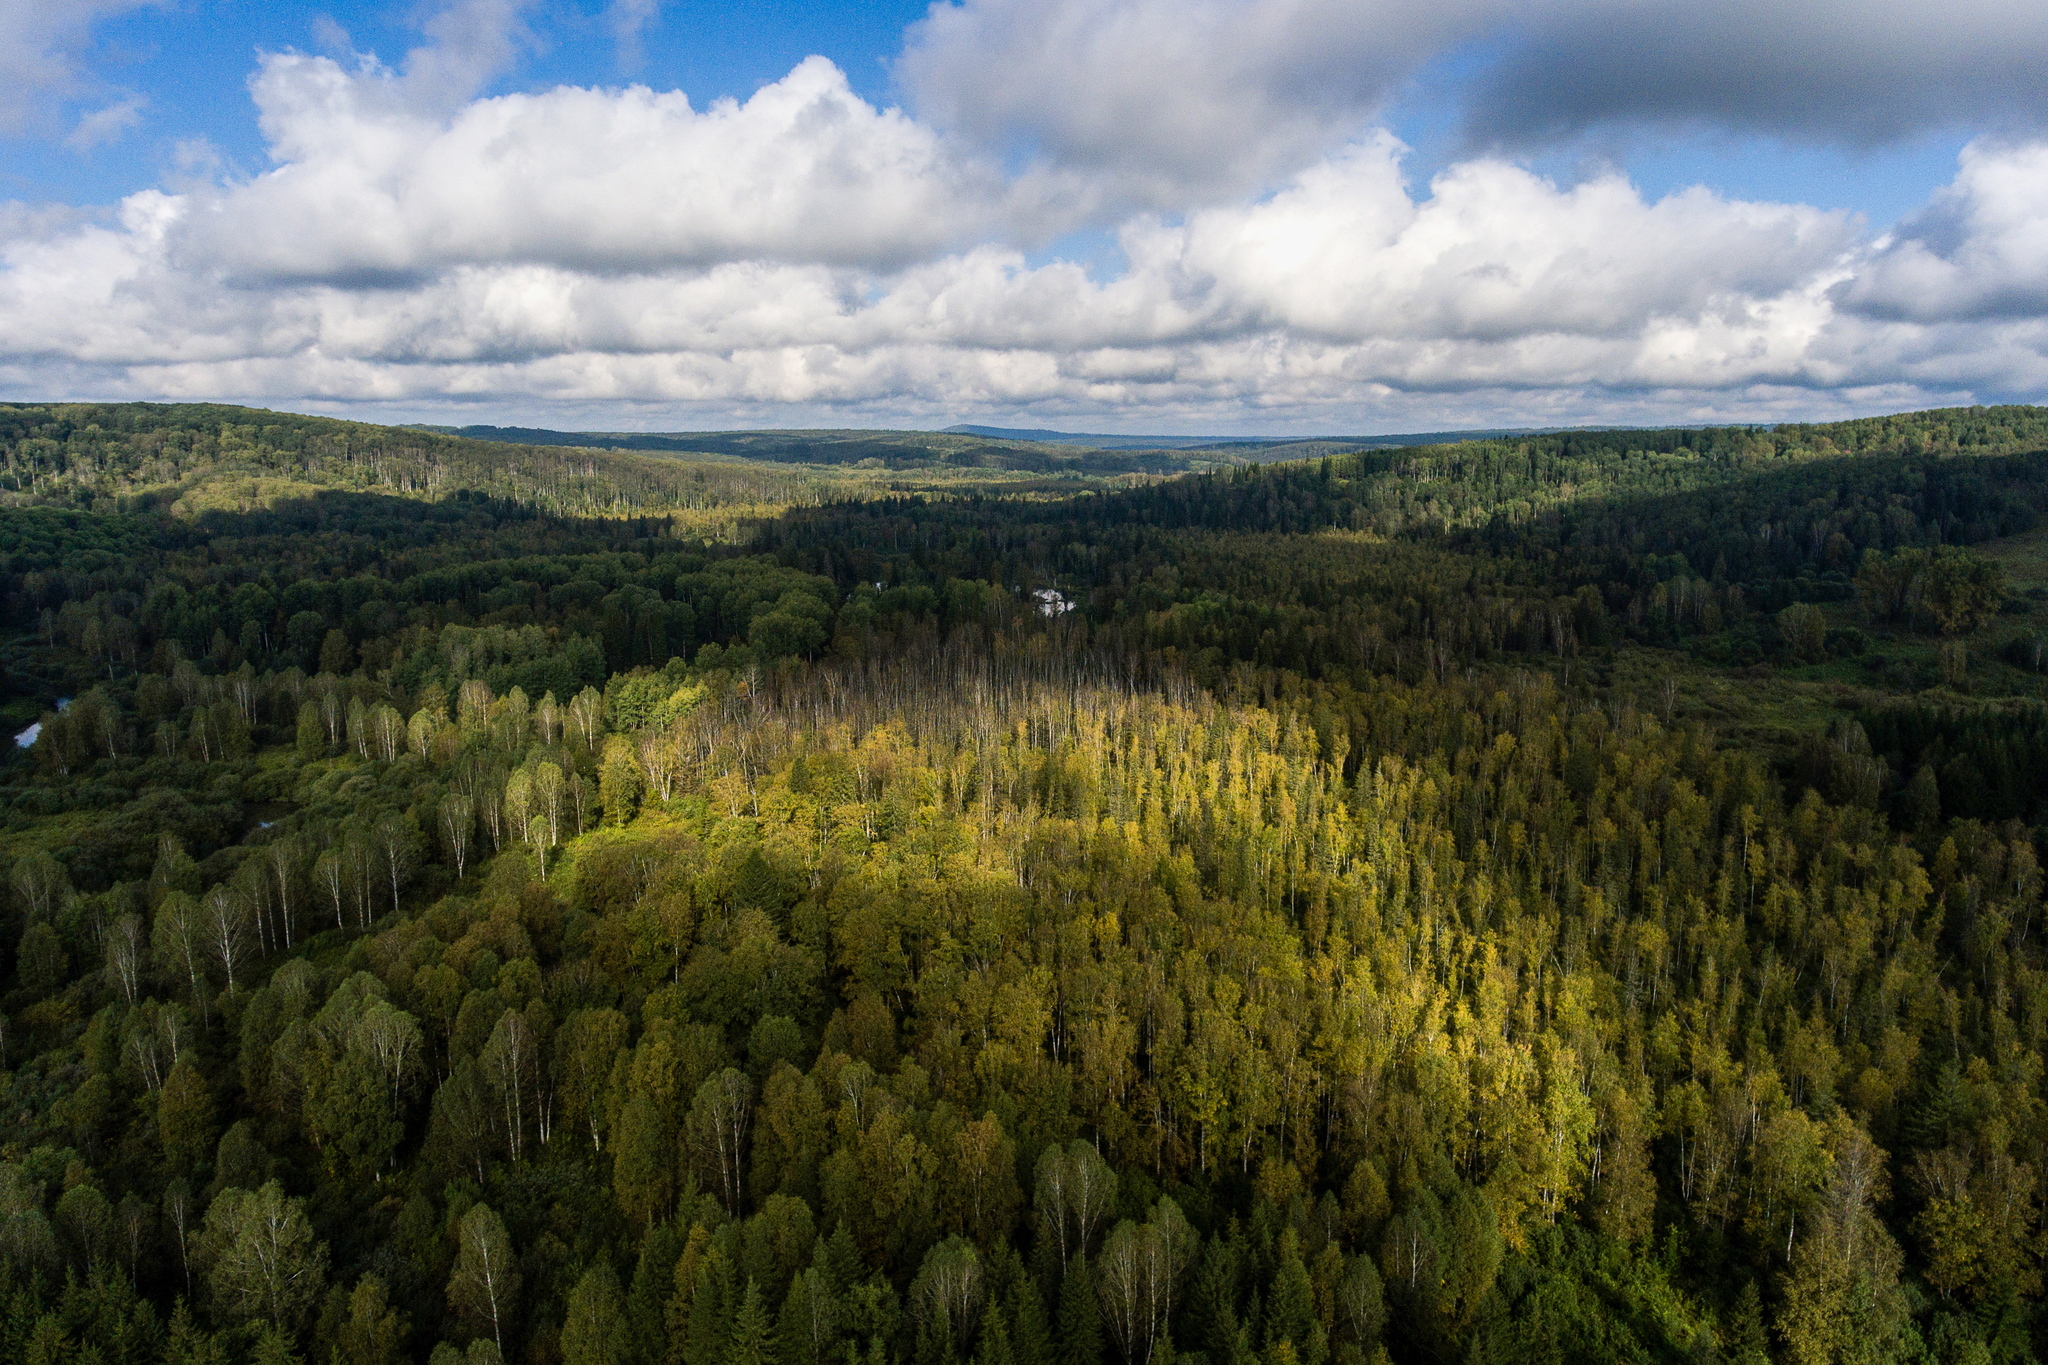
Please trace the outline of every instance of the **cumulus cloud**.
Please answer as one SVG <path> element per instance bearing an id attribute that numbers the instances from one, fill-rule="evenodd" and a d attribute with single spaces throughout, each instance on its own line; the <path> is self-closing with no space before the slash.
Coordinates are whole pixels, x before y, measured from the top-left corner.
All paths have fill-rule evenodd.
<path id="1" fill-rule="evenodd" d="M 1735 301 L 1781 296 L 1831 266 L 1853 242 L 1853 227 L 1843 216 L 1798 206 L 1730 202 L 1697 188 L 1650 204 L 1618 175 L 1563 190 L 1519 167 L 1490 159 L 1455 165 L 1436 179 L 1425 201 L 1412 201 L 1402 182 L 1395 147 L 1385 139 L 1305 172 L 1289 190 L 1255 207 L 1208 210 L 1162 240 L 1173 243 L 1182 267 L 1209 279 L 1246 324 L 1341 340 L 1384 338 L 1497 340 L 1532 334 L 1627 336 L 1652 318 L 1699 318 Z M 1149 260 L 1158 247 L 1137 243 L 1138 259 Z"/>
<path id="2" fill-rule="evenodd" d="M 279 166 L 266 175 L 193 200 L 185 240 L 193 269 L 216 265 L 244 277 L 370 281 L 412 277 L 463 264 L 548 261 L 593 270 L 642 270 L 761 258 L 872 264 L 904 263 L 987 229 L 1006 190 L 994 173 L 954 156 L 930 129 L 895 111 L 879 111 L 854 95 L 840 70 L 813 57 L 744 103 L 722 100 L 699 112 L 681 91 L 560 89 L 474 100 L 445 117 L 390 93 L 400 79 L 379 71 L 349 72 L 327 57 L 267 56 L 252 88 Z"/>
<path id="3" fill-rule="evenodd" d="M 1879 317 L 1929 322 L 2048 317 L 2048 145 L 2012 147 L 1972 146 L 1963 150 L 1959 176 L 1929 206 L 1890 234 L 1856 278 L 1843 285 L 1840 297 L 1849 308 Z"/>
<path id="4" fill-rule="evenodd" d="M 888 262 L 832 260 L 811 248 L 734 250 L 600 268 L 622 228 L 579 190 L 521 252 L 455 237 L 431 203 L 416 275 L 365 280 L 330 268 L 249 284 L 247 244 L 223 236 L 222 223 L 244 220 L 266 242 L 272 220 L 223 212 L 204 196 L 134 195 L 117 224 L 25 226 L 0 254 L 0 335 L 16 338 L 0 366 L 52 368 L 102 386 L 182 395 L 293 396 L 371 402 L 464 398 L 555 403 L 645 402 L 764 412 L 890 404 L 892 411 L 1144 408 L 1159 412 L 1328 415 L 1394 411 L 1424 395 L 1512 394 L 1525 416 L 1571 402 L 1578 417 L 1708 409 L 1768 393 L 1875 392 L 1939 393 L 2048 383 L 2048 331 L 2034 318 L 1943 340 L 1922 322 L 1840 311 L 1838 296 L 1881 274 L 1900 247 L 1864 245 L 1854 220 L 1805 207 L 1735 202 L 1696 189 L 1651 202 L 1618 177 L 1563 188 L 1503 161 L 1454 165 L 1418 194 L 1402 181 L 1400 146 L 1381 136 L 1310 167 L 1269 200 L 1203 211 L 1177 223 L 1141 216 L 1122 230 L 1128 269 L 1106 280 L 1065 261 L 1036 264 L 999 243 L 945 251 L 918 235 Z M 630 91 L 582 96 L 638 110 L 655 97 Z M 1957 196 L 1988 177 L 1979 157 L 1958 178 Z"/>
<path id="5" fill-rule="evenodd" d="M 1400 143 L 1361 122 L 1403 69 L 1482 11 L 1414 18 L 1310 0 L 1190 0 L 1172 10 L 982 0 L 932 11 L 902 72 L 928 117 L 863 101 L 832 63 L 813 57 L 741 103 L 636 87 L 479 94 L 524 43 L 521 0 L 462 0 L 396 68 L 362 56 L 266 55 L 250 85 L 274 163 L 264 174 L 132 195 L 104 222 L 23 210 L 0 212 L 0 383 L 41 392 L 391 405 L 477 402 L 534 415 L 632 403 L 741 420 L 1125 411 L 1212 425 L 1347 428 L 1530 421 L 1751 419 L 2041 392 L 2048 382 L 2048 143 L 1975 144 L 1926 211 L 1877 240 L 1851 215 L 1689 191 L 1650 199 L 1619 174 L 1559 185 L 1498 154 L 1472 155 L 1412 185 Z M 998 71 L 979 105 L 949 71 L 957 44 L 1073 56 L 1082 109 L 1043 91 L 1035 115 Z M 1107 271 L 1037 254 L 1048 230 L 1089 205 L 1115 233 L 1123 261 Z M 1002 138 L 1022 127 L 1033 156 L 1000 161 Z M 1138 59 L 1153 39 L 1173 61 Z"/>

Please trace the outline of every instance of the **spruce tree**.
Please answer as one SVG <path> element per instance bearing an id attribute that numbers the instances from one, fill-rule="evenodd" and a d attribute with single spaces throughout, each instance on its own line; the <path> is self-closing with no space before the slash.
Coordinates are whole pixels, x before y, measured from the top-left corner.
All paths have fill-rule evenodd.
<path id="1" fill-rule="evenodd" d="M 757 1281 L 749 1277 L 738 1313 L 734 1317 L 730 1343 L 723 1365 L 777 1365 L 779 1355 L 772 1337 L 769 1321 Z"/>
<path id="2" fill-rule="evenodd" d="M 1077 1254 L 1071 1258 L 1062 1282 L 1058 1316 L 1057 1365 L 1101 1365 L 1103 1359 L 1099 1314 L 1094 1287 L 1085 1255 Z"/>

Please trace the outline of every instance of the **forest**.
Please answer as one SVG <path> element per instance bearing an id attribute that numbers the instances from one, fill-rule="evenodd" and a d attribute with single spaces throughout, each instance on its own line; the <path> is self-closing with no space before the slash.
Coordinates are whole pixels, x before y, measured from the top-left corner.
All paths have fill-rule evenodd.
<path id="1" fill-rule="evenodd" d="M 1961 408 L 1825 425 L 1520 435 L 1391 449 L 1337 442 L 1224 462 L 1212 452 L 1048 451 L 949 433 L 759 433 L 688 451 L 530 445 L 212 405 L 0 405 L 0 926 L 0 1361 L 108 1365 L 1350 1365 L 1541 1362 L 2006 1365 L 2047 1356 L 2048 1073 L 2048 408 Z"/>

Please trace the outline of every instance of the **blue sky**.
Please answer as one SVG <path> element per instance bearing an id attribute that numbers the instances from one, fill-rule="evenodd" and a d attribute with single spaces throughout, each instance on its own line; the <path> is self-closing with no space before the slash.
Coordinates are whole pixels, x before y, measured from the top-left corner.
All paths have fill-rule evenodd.
<path id="1" fill-rule="evenodd" d="M 328 5 L 212 0 L 0 0 L 0 337 L 0 385 L 46 396 L 211 397 L 391 417 L 685 427 L 790 422 L 920 425 L 966 420 L 1160 430 L 1386 430 L 1519 422 L 1772 419 L 2048 395 L 2048 203 L 2042 133 L 2048 18 L 2006 0 L 1731 0 L 1710 10 L 1669 0 L 1450 0 L 1425 12 L 1386 0 L 1038 0 L 725 6 L 674 0 L 456 0 Z"/>

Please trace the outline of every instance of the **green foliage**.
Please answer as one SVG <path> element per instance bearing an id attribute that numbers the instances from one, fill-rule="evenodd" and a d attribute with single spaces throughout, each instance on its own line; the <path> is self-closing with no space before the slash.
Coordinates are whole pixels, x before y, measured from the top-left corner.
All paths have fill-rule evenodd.
<path id="1" fill-rule="evenodd" d="M 563 1365 L 622 1365 L 629 1355 L 630 1343 L 624 1302 L 616 1278 L 609 1266 L 601 1263 L 585 1271 L 569 1294 L 561 1338 Z"/>
<path id="2" fill-rule="evenodd" d="M 286 1197 L 275 1180 L 257 1190 L 223 1189 L 208 1208 L 200 1238 L 210 1294 L 217 1309 L 230 1319 L 255 1320 L 288 1335 L 299 1327 L 324 1291 L 328 1256 L 325 1244 L 315 1236 L 301 1201 Z"/>
<path id="3" fill-rule="evenodd" d="M 627 511 L 688 493 L 668 472 L 599 461 L 522 493 L 518 461 L 486 479 L 459 441 L 292 421 L 250 436 L 218 411 L 16 411 L 0 536 L 18 713 L 44 729 L 0 771 L 7 975 L 0 982 L 0 1358 L 490 1363 L 1154 1362 L 2023 1360 L 2039 1353 L 2044 1109 L 2041 830 L 2048 820 L 2048 736 L 2031 647 L 2048 633 L 2010 547 L 1959 548 L 2027 525 L 2041 503 L 2038 413 L 1993 409 L 1774 431 L 1603 433 L 1361 452 L 1073 497 L 895 497 L 793 509 L 725 542 Z M 735 499 L 810 474 L 733 467 Z M 304 483 L 234 496 L 234 478 Z M 979 458 L 940 442 L 927 465 Z"/>

